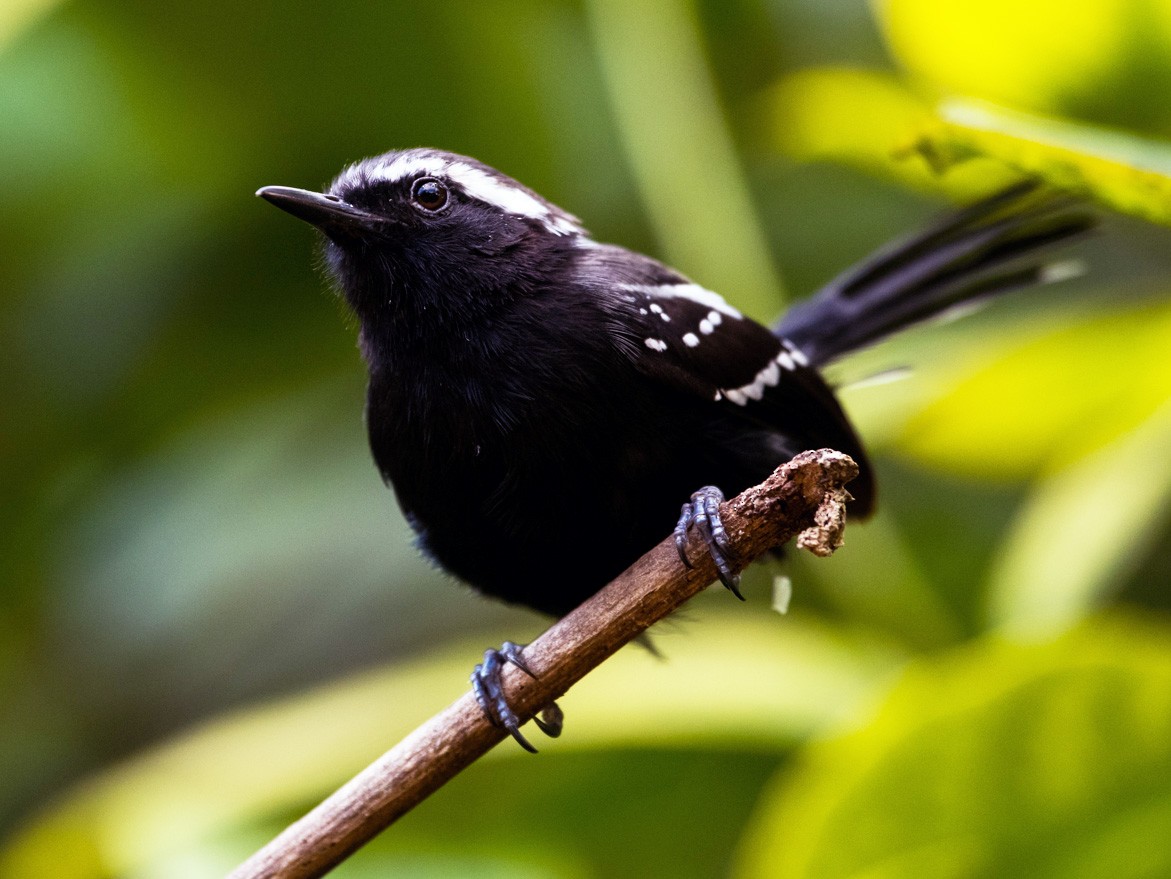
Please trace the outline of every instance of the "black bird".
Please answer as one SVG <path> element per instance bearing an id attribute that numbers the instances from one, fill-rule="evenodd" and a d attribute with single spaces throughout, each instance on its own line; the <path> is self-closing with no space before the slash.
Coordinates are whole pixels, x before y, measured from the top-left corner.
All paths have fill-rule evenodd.
<path id="1" fill-rule="evenodd" d="M 776 466 L 803 450 L 830 447 L 849 454 L 860 465 L 849 513 L 865 517 L 875 506 L 874 475 L 863 447 L 818 367 L 940 312 L 1062 274 L 1036 259 L 1036 250 L 1086 231 L 1091 219 L 1025 181 L 875 254 L 796 307 L 771 331 L 666 265 L 616 245 L 596 243 L 576 218 L 509 177 L 471 158 L 432 149 L 394 151 L 351 165 L 323 193 L 270 185 L 257 194 L 324 232 L 326 265 L 360 324 L 359 344 L 369 369 L 366 420 L 374 459 L 416 533 L 420 548 L 443 568 L 486 594 L 562 616 L 630 565 L 676 522 L 680 546 L 690 524 L 699 526 L 726 586 L 736 592 L 737 580 L 724 557 L 717 502 L 763 480 Z M 531 751 L 499 686 L 504 662 L 524 667 L 520 648 L 508 642 L 476 668 L 472 681 L 484 712 Z M 606 535 L 588 554 L 579 550 L 585 529 Z"/>

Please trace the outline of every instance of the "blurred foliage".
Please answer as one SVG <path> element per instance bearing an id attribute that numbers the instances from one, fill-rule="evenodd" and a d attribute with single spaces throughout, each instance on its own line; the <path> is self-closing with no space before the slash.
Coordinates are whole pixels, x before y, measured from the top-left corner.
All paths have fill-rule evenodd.
<path id="1" fill-rule="evenodd" d="M 1167 221 L 1171 150 L 1171 3 L 1167 0 L 814 2 L 810 0 L 576 0 L 353 4 L 21 0 L 0 8 L 0 186 L 0 467 L 6 503 L 0 507 L 1 876 L 217 876 L 459 692 L 481 647 L 536 634 L 545 621 L 483 600 L 425 566 L 367 456 L 360 414 L 363 377 L 351 326 L 314 271 L 313 235 L 250 197 L 260 184 L 320 185 L 348 161 L 396 146 L 429 144 L 472 154 L 511 173 L 583 218 L 598 237 L 661 255 L 762 320 L 949 200 L 971 198 L 1025 171 L 1052 179 L 1119 213 L 1074 255 L 1092 267 L 1086 279 L 1014 297 L 958 323 L 915 330 L 834 368 L 845 402 L 877 454 L 884 507 L 832 560 L 789 559 L 796 594 L 787 619 L 769 610 L 770 569 L 750 571 L 744 608 L 713 592 L 654 633 L 666 662 L 633 650 L 595 672 L 567 696 L 568 732 L 536 758 L 499 748 L 339 870 L 341 876 L 1158 876 L 1171 865 L 1169 510 L 1171 496 L 1170 233 L 1144 220 Z M 907 381 L 866 388 L 861 380 L 903 363 L 918 367 Z"/>
<path id="2" fill-rule="evenodd" d="M 1171 872 L 1171 851 L 1165 841 L 1171 806 L 1171 657 L 1165 629 L 1153 630 L 1134 619 L 1100 617 L 1044 647 L 1025 647 L 988 640 L 939 659 L 923 660 L 910 667 L 866 729 L 807 749 L 791 772 L 764 796 L 744 848 L 744 876 L 779 877 L 907 876 L 1136 877 L 1163 876 Z"/>
<path id="3" fill-rule="evenodd" d="M 466 686 L 467 658 L 476 654 L 476 645 L 461 641 L 439 657 L 409 662 L 206 726 L 140 760 L 109 773 L 54 813 L 24 844 L 9 852 L 8 870 L 14 875 L 92 876 L 96 865 L 116 875 L 165 874 L 166 859 L 244 823 L 287 812 L 328 793 L 338 780 L 355 772 L 424 719 L 457 697 Z M 704 750 L 749 755 L 780 755 L 786 746 L 820 730 L 841 725 L 867 707 L 903 661 L 897 646 L 791 621 L 781 626 L 766 618 L 728 617 L 723 625 L 703 628 L 695 637 L 662 639 L 671 645 L 671 663 L 662 662 L 646 651 L 623 653 L 583 681 L 562 703 L 577 719 L 575 734 L 550 754 Z M 59 864 L 61 845 L 89 855 L 72 874 Z M 488 758 L 523 764 L 521 752 L 497 748 Z M 566 838 L 583 825 L 577 818 L 549 832 Z M 477 794 L 485 800 L 479 816 L 493 811 L 494 786 Z M 510 813 L 505 820 L 517 832 L 533 819 Z M 673 808 L 700 816 L 693 803 L 679 802 Z M 597 818 L 609 825 L 614 816 L 601 810 Z M 561 770 L 554 767 L 547 783 L 553 784 Z M 407 834 L 433 833 L 422 825 Z M 543 778 L 525 773 L 528 785 Z"/>

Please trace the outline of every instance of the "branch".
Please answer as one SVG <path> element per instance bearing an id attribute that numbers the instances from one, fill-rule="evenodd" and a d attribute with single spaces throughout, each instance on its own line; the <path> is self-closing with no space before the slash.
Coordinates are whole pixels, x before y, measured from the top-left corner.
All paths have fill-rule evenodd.
<path id="1" fill-rule="evenodd" d="M 489 723 L 470 692 L 415 731 L 237 868 L 228 879 L 305 879 L 323 875 L 505 738 L 506 733 Z M 536 680 L 509 666 L 504 676 L 510 703 L 522 720 L 528 720 L 617 650 L 704 589 L 716 578 L 716 570 L 698 538 L 691 538 L 688 549 L 696 567 L 688 570 L 680 561 L 672 538 L 665 539 L 634 565 L 525 648 L 524 659 L 537 676 Z M 801 453 L 763 482 L 725 503 L 721 509 L 733 552 L 730 560 L 738 571 L 762 554 L 798 536 L 798 546 L 825 557 L 840 546 L 848 495 L 843 486 L 859 473 L 856 463 L 843 453 L 825 450 Z"/>

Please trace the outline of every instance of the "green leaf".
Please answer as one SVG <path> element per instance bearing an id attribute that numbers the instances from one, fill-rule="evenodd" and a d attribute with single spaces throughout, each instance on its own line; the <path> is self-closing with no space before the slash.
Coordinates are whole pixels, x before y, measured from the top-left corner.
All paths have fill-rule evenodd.
<path id="1" fill-rule="evenodd" d="M 991 162 L 964 162 L 945 176 L 934 173 L 929 163 L 906 160 L 908 153 L 934 118 L 932 104 L 913 93 L 904 82 L 887 72 L 845 67 L 822 67 L 803 70 L 785 77 L 767 93 L 765 103 L 770 143 L 780 152 L 799 161 L 831 160 L 853 165 L 867 171 L 889 177 L 914 188 L 936 192 L 942 189 L 959 200 L 969 200 L 1013 178 L 1002 165 Z"/>
<path id="2" fill-rule="evenodd" d="M 743 850 L 739 876 L 805 879 L 992 876 L 1067 879 L 1154 877 L 1171 873 L 1171 631 L 1122 618 L 1096 620 L 1052 644 L 1023 646 L 988 640 L 949 658 L 912 667 L 867 728 L 807 750 L 796 770 L 782 773 L 764 799 Z"/>
<path id="3" fill-rule="evenodd" d="M 150 870 L 166 876 L 166 864 L 232 832 L 307 808 L 464 691 L 471 663 L 483 645 L 466 645 L 423 661 L 396 666 L 293 699 L 225 717 L 85 783 L 25 829 L 0 856 L 0 876 L 104 877 Z M 686 639 L 672 639 L 669 627 L 656 642 L 670 660 L 664 662 L 637 648 L 624 651 L 587 677 L 562 700 L 569 723 L 565 737 L 541 745 L 549 753 L 628 747 L 723 748 L 776 754 L 814 732 L 852 720 L 881 692 L 902 658 L 886 647 L 787 618 L 737 615 L 712 625 L 695 626 Z M 531 759 L 515 747 L 491 751 L 489 759 Z M 62 861 L 62 850 L 78 854 Z"/>
<path id="4" fill-rule="evenodd" d="M 1006 348 L 992 338 L 983 364 L 969 367 L 968 375 L 949 374 L 950 388 L 907 421 L 896 443 L 899 450 L 927 463 L 978 478 L 997 477 L 1027 478 L 1043 470 L 1055 472 L 1135 429 L 1171 400 L 1171 372 L 1163 364 L 1171 343 L 1171 306 L 1159 303 L 1080 318 L 1059 329 L 1025 341 L 1009 342 Z"/>
<path id="5" fill-rule="evenodd" d="M 941 167 L 975 156 L 992 157 L 1019 171 L 1044 178 L 1057 185 L 1086 193 L 1115 210 L 1167 225 L 1171 224 L 1171 144 L 1116 131 L 1049 117 L 1035 116 L 975 101 L 954 99 L 943 102 L 937 109 L 939 120 L 921 135 L 915 149 Z"/>
<path id="6" fill-rule="evenodd" d="M 1030 114 L 971 99 L 950 98 L 932 106 L 896 78 L 879 72 L 830 67 L 807 70 L 785 78 L 769 94 L 771 143 L 780 151 L 799 160 L 831 160 L 844 162 L 921 189 L 940 190 L 965 201 L 1023 174 L 1044 178 L 1055 185 L 1084 193 L 1112 209 L 1163 224 L 1171 224 L 1171 144 L 1121 131 L 1053 117 Z M 926 163 L 906 160 L 917 153 Z"/>
<path id="7" fill-rule="evenodd" d="M 1069 94 L 1085 90 L 1087 83 L 1105 78 L 1119 59 L 1132 26 L 1141 13 L 1132 0 L 1083 0 L 1071 3 L 1060 0 L 983 0 L 979 4 L 952 0 L 882 0 L 873 6 L 893 54 L 909 72 L 941 92 L 965 94 L 1024 107 L 1055 110 Z M 1148 26 L 1157 24 L 1159 16 L 1149 16 Z"/>
<path id="8" fill-rule="evenodd" d="M 1001 548 L 992 573 L 988 597 L 992 624 L 1016 633 L 1037 634 L 1061 629 L 1104 601 L 1160 531 L 1171 501 L 1171 402 L 1132 432 L 1040 482 L 1031 494 Z"/>

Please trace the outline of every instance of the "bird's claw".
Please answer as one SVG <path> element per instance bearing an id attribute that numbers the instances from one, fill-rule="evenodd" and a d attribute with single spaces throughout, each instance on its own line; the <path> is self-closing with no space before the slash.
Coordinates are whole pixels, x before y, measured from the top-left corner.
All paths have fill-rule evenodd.
<path id="1" fill-rule="evenodd" d="M 536 754 L 537 750 L 520 731 L 520 721 L 508 702 L 503 690 L 502 679 L 503 669 L 510 663 L 532 678 L 536 676 L 523 659 L 523 646 L 506 640 L 499 650 L 491 649 L 485 651 L 483 662 L 476 665 L 470 679 L 475 697 L 482 711 L 493 724 L 507 731 L 523 749 Z M 533 720 L 541 731 L 550 737 L 560 736 L 563 724 L 563 713 L 555 702 L 545 707 Z"/>
<path id="2" fill-rule="evenodd" d="M 718 576 L 722 584 L 738 598 L 744 600 L 739 590 L 740 576 L 733 571 L 728 559 L 730 552 L 727 534 L 718 509 L 724 500 L 724 494 L 714 486 L 706 486 L 693 493 L 689 502 L 683 505 L 680 517 L 674 531 L 675 544 L 681 560 L 688 569 L 694 567 L 686 553 L 687 536 L 693 524 L 697 528 L 716 567 Z"/>

